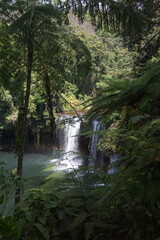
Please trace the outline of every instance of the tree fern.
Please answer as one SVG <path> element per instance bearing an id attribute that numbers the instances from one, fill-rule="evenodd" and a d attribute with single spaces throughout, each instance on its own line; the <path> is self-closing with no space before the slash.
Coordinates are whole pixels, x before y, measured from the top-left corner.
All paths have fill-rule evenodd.
<path id="1" fill-rule="evenodd" d="M 97 116 L 102 117 L 104 117 L 108 115 L 117 110 L 123 109 L 121 108 L 126 105 L 133 106 L 138 103 L 139 103 L 145 99 L 151 100 L 151 98 L 153 102 L 153 100 L 158 98 L 159 80 L 159 63 L 155 66 L 143 76 L 136 80 L 132 82 L 127 82 L 128 88 L 123 83 L 127 81 L 122 82 L 122 85 L 116 84 L 112 84 L 112 81 L 111 84 L 103 91 L 102 91 L 101 95 L 96 97 L 92 102 L 92 107 L 90 111 L 88 113 L 89 116 L 93 118 Z"/>

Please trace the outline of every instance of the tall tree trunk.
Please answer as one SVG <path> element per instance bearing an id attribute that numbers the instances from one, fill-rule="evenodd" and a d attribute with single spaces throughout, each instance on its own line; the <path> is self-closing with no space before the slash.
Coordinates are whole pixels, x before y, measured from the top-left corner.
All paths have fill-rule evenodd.
<path id="1" fill-rule="evenodd" d="M 58 94 L 56 92 L 55 96 L 56 108 L 56 112 L 59 113 L 63 113 L 64 111 L 62 106 L 60 102 Z"/>
<path id="2" fill-rule="evenodd" d="M 51 134 L 52 141 L 55 146 L 56 142 L 56 127 L 55 118 L 53 114 L 53 105 L 52 101 L 53 97 L 52 99 L 51 87 L 50 80 L 47 72 L 44 71 L 44 83 L 46 94 L 47 107 L 49 115 L 50 122 Z"/>
<path id="3" fill-rule="evenodd" d="M 27 117 L 29 101 L 31 84 L 31 77 L 33 62 L 33 42 L 31 38 L 32 37 L 29 37 L 27 43 L 28 56 L 27 62 L 28 60 L 27 67 L 27 73 L 26 86 L 25 97 L 23 106 L 20 107 L 19 111 L 17 127 L 16 132 L 16 152 L 18 157 L 17 174 L 19 176 L 19 180 L 20 180 L 22 176 L 22 172 L 23 160 L 24 150 L 27 134 Z M 20 200 L 20 189 L 17 185 L 15 199 L 15 203 L 18 203 Z"/>

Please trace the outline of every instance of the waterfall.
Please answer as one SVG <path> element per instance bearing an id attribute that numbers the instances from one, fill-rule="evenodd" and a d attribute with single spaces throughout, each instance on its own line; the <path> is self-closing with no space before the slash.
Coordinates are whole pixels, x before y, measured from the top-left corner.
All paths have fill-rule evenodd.
<path id="1" fill-rule="evenodd" d="M 93 158 L 95 161 L 96 157 L 97 149 L 96 150 L 97 144 L 99 139 L 98 134 L 94 133 L 91 140 L 91 144 L 90 151 Z M 95 119 L 92 123 L 92 128 L 94 132 L 99 131 L 101 126 L 100 122 L 96 120 Z"/>
<path id="2" fill-rule="evenodd" d="M 70 116 L 71 115 L 66 115 L 62 117 L 60 121 L 64 121 L 65 122 L 63 130 L 61 133 L 61 136 L 59 137 L 60 147 L 63 151 L 60 155 L 58 159 L 51 160 L 53 161 L 51 162 L 56 162 L 55 170 L 61 170 L 77 169 L 81 164 L 82 166 L 82 158 L 78 156 L 79 144 L 79 138 L 78 133 L 79 135 L 80 131 L 81 122 L 78 117 Z"/>
<path id="3" fill-rule="evenodd" d="M 105 129 L 103 124 L 99 121 L 97 120 L 93 120 L 92 125 L 92 130 L 95 132 L 92 136 L 90 147 L 90 152 L 92 160 L 94 160 L 94 165 L 95 163 L 102 164 L 103 162 L 103 153 L 97 150 L 97 147 L 100 137 L 96 132 L 101 130 Z"/>
<path id="4" fill-rule="evenodd" d="M 95 132 L 102 130 L 105 130 L 105 126 L 99 121 L 97 120 L 93 120 L 92 123 L 92 129 L 94 133 L 93 134 L 91 140 L 90 146 L 91 164 L 89 165 L 96 166 L 97 166 L 108 172 L 108 174 L 113 174 L 116 170 L 112 165 L 113 163 L 119 159 L 119 156 L 115 155 L 105 156 L 102 151 L 101 153 L 98 149 L 97 151 L 97 146 L 100 139 L 101 138 L 103 138 L 104 137 L 99 135 Z M 109 165 L 111 164 L 111 167 L 109 169 Z"/>
<path id="5" fill-rule="evenodd" d="M 78 151 L 78 138 L 80 137 L 76 136 L 80 133 L 80 129 L 81 121 L 80 123 L 79 118 L 74 118 L 74 119 L 71 123 L 69 122 L 66 124 L 65 129 L 65 144 L 64 142 L 65 149 L 64 147 L 65 152 L 74 152 Z"/>

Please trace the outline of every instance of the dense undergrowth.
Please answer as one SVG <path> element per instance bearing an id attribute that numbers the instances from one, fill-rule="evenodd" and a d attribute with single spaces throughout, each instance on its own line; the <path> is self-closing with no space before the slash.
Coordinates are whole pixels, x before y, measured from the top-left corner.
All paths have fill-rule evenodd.
<path id="1" fill-rule="evenodd" d="M 104 172 L 91 168 L 86 169 L 84 168 L 67 173 L 61 171 L 53 173 L 45 179 L 41 179 L 40 183 L 37 187 L 28 189 L 23 200 L 17 205 L 14 214 L 10 216 L 2 216 L 0 226 L 0 239 L 5 239 L 42 240 L 46 239 L 69 240 L 73 239 L 100 240 L 106 239 L 113 240 L 124 239 L 129 240 L 137 239 L 154 240 L 159 238 L 159 223 L 160 219 L 159 212 L 159 171 L 158 173 L 159 165 L 156 161 L 139 165 L 132 159 L 133 165 L 129 164 L 126 155 L 126 159 L 119 159 L 114 166 L 114 173 L 106 175 Z M 17 179 L 10 179 L 11 186 L 4 184 L 5 189 L 13 187 Z"/>
<path id="2" fill-rule="evenodd" d="M 160 193 L 159 188 L 160 180 L 159 176 L 160 172 L 160 162 L 159 155 L 160 151 L 159 124 L 159 104 L 160 70 L 159 63 L 153 63 L 150 66 L 149 70 L 139 78 L 126 84 L 124 80 L 117 86 L 116 80 L 103 90 L 103 94 L 92 101 L 92 107 L 88 114 L 91 119 L 97 116 L 109 126 L 110 126 L 104 134 L 104 137 L 98 147 L 107 153 L 105 154 L 116 154 L 120 157 L 114 164 L 116 173 L 107 177 L 109 186 L 107 197 L 103 196 L 104 202 L 113 201 L 115 213 L 111 216 L 116 222 L 119 218 L 122 223 L 121 229 L 130 240 L 130 233 L 133 239 L 159 239 L 160 231 L 159 232 L 160 216 Z"/>

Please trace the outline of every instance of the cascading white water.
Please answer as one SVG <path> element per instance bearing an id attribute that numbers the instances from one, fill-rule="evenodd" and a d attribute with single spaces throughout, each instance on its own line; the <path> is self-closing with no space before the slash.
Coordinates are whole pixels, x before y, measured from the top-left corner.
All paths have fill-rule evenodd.
<path id="1" fill-rule="evenodd" d="M 101 130 L 105 130 L 105 126 L 99 121 L 97 120 L 93 120 L 92 125 L 92 130 L 96 133 L 92 135 L 91 143 L 90 148 L 91 161 L 91 165 L 96 165 L 101 167 L 102 166 L 106 169 L 109 174 L 111 174 L 115 172 L 117 170 L 113 167 L 109 168 L 109 171 L 108 169 L 109 165 L 107 164 L 111 164 L 115 162 L 115 161 L 120 158 L 116 155 L 112 155 L 107 158 L 107 156 L 105 159 L 103 152 L 98 151 L 97 148 L 98 143 L 101 136 L 99 136 L 96 132 Z"/>
<path id="2" fill-rule="evenodd" d="M 65 137 L 66 135 L 65 144 L 65 152 L 76 152 L 78 149 L 78 136 L 76 136 L 80 133 L 80 129 L 81 121 L 80 123 L 79 118 L 74 118 L 74 121 L 71 123 L 68 122 L 65 127 Z"/>
<path id="3" fill-rule="evenodd" d="M 98 133 L 97 135 L 96 133 L 92 135 L 91 144 L 90 150 L 92 157 L 94 160 L 96 159 L 97 145 L 99 138 Z M 94 132 L 99 131 L 101 126 L 100 122 L 96 120 L 93 120 L 92 124 L 92 128 Z"/>
<path id="4" fill-rule="evenodd" d="M 97 120 L 93 120 L 92 125 L 92 130 L 96 133 L 92 135 L 91 143 L 90 147 L 90 151 L 92 160 L 96 161 L 96 159 L 99 163 L 103 163 L 103 153 L 98 152 L 97 149 L 97 145 L 100 137 L 99 136 L 96 132 L 104 129 L 104 127 L 102 123 Z"/>
<path id="5" fill-rule="evenodd" d="M 79 138 L 78 134 L 80 133 L 80 129 L 81 123 L 78 117 L 74 117 L 72 117 L 68 115 L 63 117 L 63 121 L 66 119 L 63 131 L 61 138 L 63 137 L 63 139 L 59 140 L 63 142 L 63 152 L 60 156 L 59 159 L 55 159 L 51 161 L 54 162 L 56 162 L 56 165 L 55 170 L 59 170 L 76 169 L 81 165 L 82 165 L 82 157 L 81 159 L 78 155 L 78 150 Z"/>

